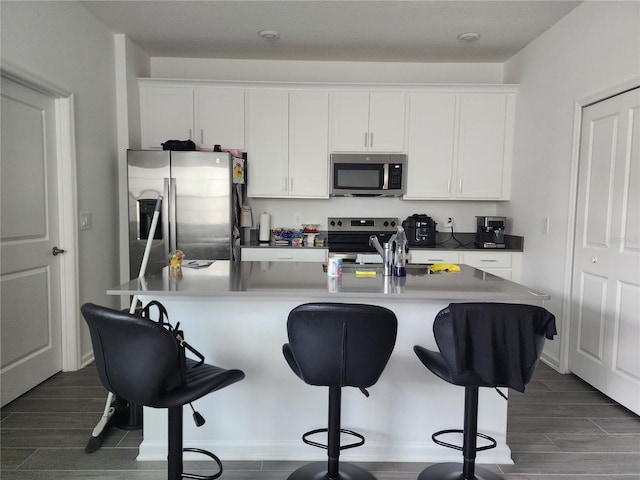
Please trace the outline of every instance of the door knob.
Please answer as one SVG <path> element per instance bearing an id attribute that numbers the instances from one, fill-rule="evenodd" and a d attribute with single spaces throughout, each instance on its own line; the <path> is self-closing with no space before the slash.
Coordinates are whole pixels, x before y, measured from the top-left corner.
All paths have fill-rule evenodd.
<path id="1" fill-rule="evenodd" d="M 59 254 L 65 253 L 65 250 L 63 249 L 61 249 L 56 246 L 55 245 L 52 249 L 52 254 L 53 256 L 57 256 Z"/>
<path id="2" fill-rule="evenodd" d="M 591 262 L 595 264 L 596 263 L 598 262 L 598 258 L 595 256 L 593 256 L 591 260 Z"/>

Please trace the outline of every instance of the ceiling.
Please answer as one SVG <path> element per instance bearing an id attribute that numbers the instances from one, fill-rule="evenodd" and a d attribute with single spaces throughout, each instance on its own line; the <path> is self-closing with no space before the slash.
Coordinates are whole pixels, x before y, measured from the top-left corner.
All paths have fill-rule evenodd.
<path id="1" fill-rule="evenodd" d="M 125 34 L 151 57 L 222 58 L 280 60 L 417 62 L 504 62 L 553 25 L 582 2 L 558 0 L 442 1 L 420 0 L 347 1 L 335 0 L 302 0 L 220 1 L 216 0 L 182 1 L 135 0 L 119 1 L 92 0 L 80 2 L 113 32 Z M 457 40 L 458 33 L 475 32 L 482 34 L 478 41 L 470 43 Z M 262 30 L 276 30 L 280 36 L 277 40 L 264 40 L 257 33 Z"/>

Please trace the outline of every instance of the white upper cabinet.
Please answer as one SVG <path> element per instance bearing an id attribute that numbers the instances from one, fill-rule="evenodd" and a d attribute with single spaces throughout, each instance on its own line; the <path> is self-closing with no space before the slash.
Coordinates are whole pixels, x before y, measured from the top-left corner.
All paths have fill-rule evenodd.
<path id="1" fill-rule="evenodd" d="M 192 139 L 198 148 L 212 148 L 217 144 L 224 148 L 245 149 L 244 132 L 244 89 L 182 86 L 168 84 L 158 85 L 140 84 L 142 149 L 160 149 L 163 142 L 172 139 L 183 140 Z"/>
<path id="2" fill-rule="evenodd" d="M 332 92 L 331 97 L 331 117 L 330 126 L 331 152 L 404 152 L 405 134 L 406 94 L 395 92 Z"/>
<path id="3" fill-rule="evenodd" d="M 466 199 L 508 199 L 510 195 L 510 184 L 514 104 L 512 95 L 490 93 L 480 93 L 476 94 L 460 94 L 460 113 L 457 168 L 456 197 Z"/>
<path id="4" fill-rule="evenodd" d="M 249 158 L 248 177 L 248 195 L 252 197 L 273 197 L 328 198 L 328 153 L 327 149 L 329 100 L 327 92 L 313 91 L 266 90 L 252 90 L 247 92 L 247 149 Z"/>
<path id="5" fill-rule="evenodd" d="M 451 188 L 451 182 L 453 178 L 456 149 L 456 117 L 457 94 L 441 93 L 418 93 L 410 95 L 409 116 L 408 154 L 407 177 L 407 189 L 404 198 L 413 199 L 449 199 L 454 197 Z"/>
<path id="6" fill-rule="evenodd" d="M 202 148 L 212 148 L 216 145 L 226 148 L 245 150 L 245 121 L 244 90 L 227 88 L 195 88 L 195 104 L 194 108 L 195 118 L 195 135 L 198 146 Z"/>
<path id="7" fill-rule="evenodd" d="M 515 93 L 482 92 L 478 93 L 416 93 L 410 95 L 408 149 L 408 181 L 405 199 L 444 199 L 507 200 L 510 196 L 513 126 L 515 106 Z"/>
<path id="8" fill-rule="evenodd" d="M 143 149 L 162 149 L 162 144 L 168 140 L 182 140 L 193 139 L 194 109 L 193 88 L 176 86 L 140 86 L 141 116 L 141 141 Z"/>
<path id="9" fill-rule="evenodd" d="M 329 92 L 311 91 L 292 91 L 289 95 L 289 164 L 290 186 L 289 195 L 300 197 L 328 198 L 329 190 L 329 165 L 328 142 L 329 114 Z"/>
<path id="10" fill-rule="evenodd" d="M 288 92 L 281 90 L 250 90 L 246 92 L 246 122 L 248 165 L 248 188 L 247 192 L 249 196 L 264 197 L 277 197 L 288 196 L 289 188 L 288 147 Z"/>

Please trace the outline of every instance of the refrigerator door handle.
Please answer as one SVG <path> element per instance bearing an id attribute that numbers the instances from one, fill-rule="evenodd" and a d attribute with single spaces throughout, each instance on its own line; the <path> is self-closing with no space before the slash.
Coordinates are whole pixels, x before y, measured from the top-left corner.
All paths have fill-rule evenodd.
<path id="1" fill-rule="evenodd" d="M 165 253 L 165 259 L 168 259 L 169 254 L 171 250 L 169 231 L 170 227 L 169 216 L 169 206 L 172 201 L 164 201 L 162 204 L 162 233 L 164 241 L 163 241 Z M 170 179 L 165 177 L 164 180 L 163 195 L 165 199 L 169 199 L 170 187 Z"/>
<path id="2" fill-rule="evenodd" d="M 169 212 L 169 231 L 170 235 L 169 237 L 170 241 L 169 246 L 170 251 L 177 249 L 177 236 L 176 201 L 176 179 L 172 177 L 170 180 L 169 193 L 170 193 Z"/>

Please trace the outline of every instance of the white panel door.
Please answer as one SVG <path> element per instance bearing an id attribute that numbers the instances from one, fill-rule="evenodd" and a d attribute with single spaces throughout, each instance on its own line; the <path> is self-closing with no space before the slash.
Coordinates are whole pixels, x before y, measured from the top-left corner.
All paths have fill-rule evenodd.
<path id="1" fill-rule="evenodd" d="M 569 369 L 623 405 L 640 414 L 640 88 L 628 92 L 584 108 L 580 148 L 579 185 L 577 209 L 570 332 Z"/>
<path id="2" fill-rule="evenodd" d="M 1 101 L 2 135 L 0 158 L 1 197 L 0 242 L 1 261 L 0 273 L 1 359 L 1 401 L 3 406 L 62 369 L 61 343 L 60 258 L 52 255 L 52 249 L 59 246 L 55 105 L 52 99 L 18 84 L 3 78 Z"/>

